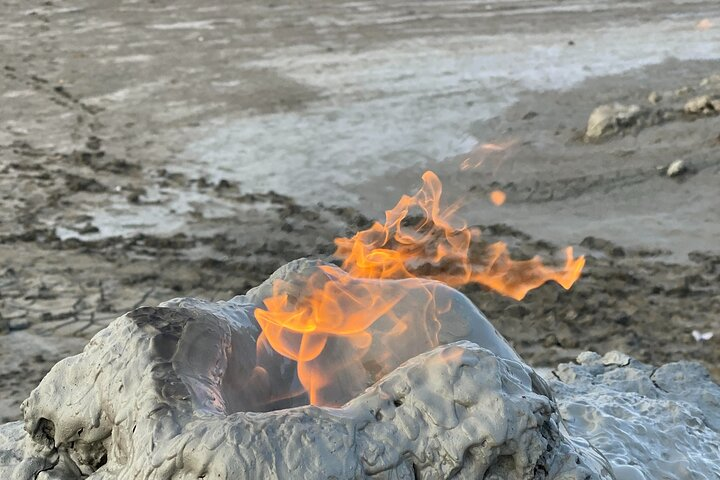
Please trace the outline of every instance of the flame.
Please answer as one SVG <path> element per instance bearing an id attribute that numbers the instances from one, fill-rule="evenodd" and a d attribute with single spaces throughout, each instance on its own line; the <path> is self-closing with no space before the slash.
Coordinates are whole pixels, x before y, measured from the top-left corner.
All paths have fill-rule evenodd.
<path id="1" fill-rule="evenodd" d="M 701 20 L 697 23 L 695 28 L 700 31 L 704 31 L 709 29 L 713 27 L 713 22 L 706 18 Z"/>
<path id="2" fill-rule="evenodd" d="M 443 187 L 435 173 L 427 171 L 423 176 L 423 187 L 413 196 L 403 196 L 394 208 L 386 212 L 386 220 L 384 224 L 376 222 L 368 229 L 358 233 L 353 237 L 336 239 L 337 248 L 335 256 L 343 260 L 342 268 L 355 277 L 366 278 L 410 278 L 420 276 L 437 280 L 454 287 L 458 287 L 470 283 L 479 283 L 501 294 L 520 300 L 531 290 L 552 279 L 567 289 L 577 280 L 584 265 L 584 257 L 573 258 L 572 248 L 566 249 L 566 265 L 560 269 L 545 267 L 538 257 L 525 261 L 515 261 L 511 259 L 506 245 L 501 241 L 487 246 L 480 258 L 471 258 L 470 252 L 473 241 L 478 239 L 479 232 L 466 226 L 464 222 L 453 225 L 459 205 L 455 204 L 443 209 L 439 206 Z M 413 208 L 419 209 L 423 214 L 420 222 L 416 225 L 408 226 L 404 224 Z"/>
<path id="3" fill-rule="evenodd" d="M 493 190 L 490 194 L 489 196 L 490 200 L 494 205 L 499 206 L 503 205 L 505 203 L 506 199 L 506 195 L 503 191 L 499 190 Z"/>
<path id="4" fill-rule="evenodd" d="M 480 148 L 483 150 L 492 151 L 502 151 L 506 149 L 508 145 L 504 145 L 489 143 L 484 143 L 486 144 L 482 144 Z"/>
<path id="5" fill-rule="evenodd" d="M 285 357 L 297 362 L 298 379 L 308 393 L 310 403 L 316 405 L 340 405 L 342 401 L 332 398 L 332 391 L 328 387 L 339 380 L 360 383 L 351 389 L 361 391 L 367 386 L 356 376 L 366 368 L 365 354 L 374 346 L 371 358 L 376 370 L 375 380 L 404 360 L 396 357 L 393 347 L 399 336 L 405 335 L 414 327 L 413 356 L 438 346 L 436 313 L 442 311 L 435 306 L 434 285 L 421 279 L 402 280 L 402 285 L 384 285 L 376 280 L 364 280 L 355 278 L 334 266 L 321 266 L 310 275 L 298 296 L 293 298 L 286 292 L 296 290 L 295 286 L 278 279 L 273 284 L 273 295 L 265 300 L 265 309 L 256 309 L 255 316 L 263 331 L 257 345 L 267 345 Z M 399 303 L 412 296 L 412 310 L 404 312 Z M 421 322 L 423 304 L 427 321 Z"/>
<path id="6" fill-rule="evenodd" d="M 481 167 L 487 159 L 491 158 L 496 155 L 508 151 L 506 150 L 516 143 L 512 141 L 501 143 L 484 143 L 477 146 L 470 152 L 469 156 L 462 161 L 459 168 L 464 171 Z M 499 163 L 501 163 L 505 158 L 501 155 Z"/>
<path id="7" fill-rule="evenodd" d="M 401 303 L 408 295 L 413 295 L 413 305 L 425 305 L 426 315 L 417 353 L 437 345 L 434 326 L 439 310 L 434 303 L 433 286 L 438 284 L 423 279 L 432 279 L 454 287 L 476 282 L 503 295 L 520 300 L 531 290 L 553 280 L 568 290 L 579 277 L 585 262 L 584 257 L 574 258 L 571 246 L 566 249 L 564 266 L 557 268 L 545 266 L 538 257 L 520 261 L 511 259 L 506 244 L 498 242 L 483 246 L 479 241 L 480 232 L 457 220 L 456 214 L 460 204 L 441 207 L 442 184 L 433 172 L 428 171 L 422 176 L 423 186 L 415 195 L 402 197 L 394 208 L 387 211 L 384 223 L 377 222 L 350 238 L 337 238 L 335 256 L 342 261 L 342 271 L 332 266 L 321 266 L 299 287 L 280 280 L 273 282 L 273 295 L 264 301 L 264 309 L 257 309 L 255 315 L 262 329 L 259 345 L 268 345 L 278 353 L 297 362 L 298 378 L 309 394 L 311 404 L 327 405 L 332 402 L 323 395 L 324 389 L 340 378 L 342 371 L 364 371 L 357 368 L 371 347 L 374 353 L 371 359 L 383 373 L 391 363 L 385 357 L 393 355 L 393 337 L 414 334 L 420 329 L 417 310 L 401 314 Z M 401 280 L 402 288 L 393 287 L 397 282 L 377 281 L 386 279 Z M 384 348 L 374 348 L 375 343 L 382 344 Z"/>

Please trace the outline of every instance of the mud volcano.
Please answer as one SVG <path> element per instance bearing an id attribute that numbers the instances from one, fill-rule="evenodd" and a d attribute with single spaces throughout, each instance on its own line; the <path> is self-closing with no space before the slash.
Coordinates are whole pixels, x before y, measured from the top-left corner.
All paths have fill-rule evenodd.
<path id="1" fill-rule="evenodd" d="M 400 309 L 415 310 L 420 331 L 426 321 L 437 321 L 437 337 L 442 345 L 409 357 L 405 352 L 419 349 L 416 335 L 396 337 L 392 370 L 382 378 L 372 362 L 348 364 L 342 378 L 326 395 L 352 398 L 340 408 L 308 406 L 308 396 L 291 394 L 298 386 L 297 363 L 269 350 L 258 356 L 255 347 L 261 331 L 253 313 L 265 300 L 274 282 L 305 278 L 325 265 L 300 260 L 285 266 L 263 285 L 228 302 L 207 303 L 192 299 L 176 299 L 156 308 L 144 307 L 122 316 L 94 338 L 82 354 L 59 362 L 24 404 L 26 437 L 3 454 L 5 478 L 36 478 L 39 473 L 56 479 L 100 478 L 611 478 L 602 458 L 589 447 L 577 444 L 563 431 L 557 409 L 547 384 L 517 357 L 513 350 L 465 297 L 447 286 L 436 284 L 437 305 L 449 301 L 454 308 L 429 312 L 412 291 L 395 305 Z M 19 424 L 2 429 L 11 447 L 10 439 L 22 437 Z M 296 407 L 263 412 L 274 402 Z M 386 281 L 389 289 L 405 289 L 404 281 Z M 380 333 L 371 327 L 370 336 Z"/>
<path id="2" fill-rule="evenodd" d="M 560 366 L 554 386 L 564 397 L 556 401 L 547 382 L 526 365 L 479 311 L 462 294 L 438 282 L 425 282 L 435 295 L 431 307 L 401 280 L 381 280 L 390 291 L 406 291 L 395 304 L 396 311 L 413 311 L 423 338 L 433 330 L 439 345 L 418 344 L 418 334 L 396 335 L 387 374 L 367 359 L 349 363 L 348 346 L 323 351 L 344 368 L 336 368 L 335 382 L 324 386 L 324 396 L 349 400 L 339 407 L 309 405 L 298 375 L 298 363 L 263 346 L 255 313 L 278 288 L 302 284 L 319 271 L 338 267 L 301 259 L 282 268 L 260 286 L 227 302 L 210 303 L 190 298 L 175 299 L 156 307 L 143 307 L 122 316 L 95 337 L 81 354 L 59 362 L 23 404 L 25 421 L 0 426 L 0 475 L 12 479 L 100 479 L 243 478 L 562 479 L 656 478 L 662 470 L 670 478 L 712 478 L 719 470 L 712 456 L 720 444 L 719 390 L 696 364 L 676 364 L 653 370 L 617 353 L 603 357 L 586 353 L 578 366 Z M 355 346 L 370 356 L 377 338 L 385 338 L 383 317 L 369 327 L 370 345 Z M 615 461 L 616 476 L 602 454 L 577 434 L 596 440 Z M 574 435 L 568 434 L 559 411 L 569 416 Z M 678 459 L 667 458 L 674 450 Z"/>

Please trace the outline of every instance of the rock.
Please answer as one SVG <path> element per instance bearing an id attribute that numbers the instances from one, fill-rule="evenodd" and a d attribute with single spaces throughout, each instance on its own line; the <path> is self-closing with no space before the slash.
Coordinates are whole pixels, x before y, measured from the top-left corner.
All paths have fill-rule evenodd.
<path id="1" fill-rule="evenodd" d="M 87 139 L 86 144 L 86 149 L 96 151 L 100 150 L 102 142 L 101 139 L 96 136 L 92 135 Z"/>
<path id="2" fill-rule="evenodd" d="M 78 229 L 78 233 L 85 235 L 96 233 L 100 231 L 99 228 L 89 222 L 87 222 L 87 223 Z"/>
<path id="3" fill-rule="evenodd" d="M 591 114 L 588 120 L 585 138 L 589 140 L 594 140 L 606 136 L 612 135 L 636 124 L 641 117 L 646 114 L 638 105 L 630 105 L 628 106 L 617 103 L 609 105 L 603 105 L 596 108 Z"/>
<path id="4" fill-rule="evenodd" d="M 27 317 L 23 316 L 23 317 L 14 318 L 9 320 L 8 324 L 9 330 L 14 331 L 27 329 L 30 325 L 29 321 Z"/>
<path id="5" fill-rule="evenodd" d="M 674 91 L 674 96 L 679 97 L 685 96 L 694 91 L 693 90 L 692 88 L 688 86 L 684 86 L 684 87 L 679 88 Z"/>
<path id="6" fill-rule="evenodd" d="M 628 355 L 621 352 L 615 351 L 611 351 L 606 354 L 602 357 L 602 361 L 603 365 L 607 366 L 611 365 L 624 366 L 630 364 L 632 360 Z"/>
<path id="7" fill-rule="evenodd" d="M 67 173 L 65 176 L 66 185 L 68 190 L 72 192 L 84 192 L 99 193 L 108 190 L 105 186 L 93 178 L 83 177 L 75 174 Z"/>
<path id="8" fill-rule="evenodd" d="M 654 105 L 658 103 L 662 100 L 662 95 L 660 94 L 656 91 L 652 91 L 649 95 L 648 97 L 648 101 L 652 104 Z"/>
<path id="9" fill-rule="evenodd" d="M 549 348 L 560 345 L 558 339 L 556 335 L 551 333 L 546 336 L 543 341 L 543 346 L 547 348 Z"/>
<path id="10" fill-rule="evenodd" d="M 582 435 L 602 451 L 611 463 L 618 479 L 652 479 L 679 480 L 690 478 L 701 480 L 720 479 L 720 465 L 718 461 L 720 449 L 720 387 L 712 381 L 707 370 L 698 363 L 690 362 L 671 363 L 656 369 L 621 354 L 614 352 L 603 357 L 585 354 L 578 358 L 579 364 L 562 364 L 555 371 L 550 383 L 569 431 L 576 435 Z"/>
<path id="11" fill-rule="evenodd" d="M 687 168 L 683 160 L 675 160 L 667 167 L 666 174 L 669 177 L 674 177 L 682 174 L 686 172 Z"/>
<path id="12" fill-rule="evenodd" d="M 703 96 L 698 96 L 691 99 L 684 105 L 684 112 L 690 114 L 712 115 L 720 112 L 720 97 L 717 97 L 709 95 L 701 95 Z"/>
<path id="13" fill-rule="evenodd" d="M 233 183 L 226 179 L 220 179 L 215 187 L 215 189 L 219 191 L 221 190 L 225 190 L 233 188 Z"/>
<path id="14" fill-rule="evenodd" d="M 716 85 L 720 85 L 720 74 L 715 74 L 701 80 L 700 85 L 702 87 L 712 86 Z"/>
<path id="15" fill-rule="evenodd" d="M 583 239 L 580 244 L 581 246 L 589 249 L 601 251 L 607 255 L 613 257 L 624 257 L 626 253 L 624 249 L 621 246 L 617 245 L 610 241 L 604 239 L 591 236 L 588 236 Z"/>

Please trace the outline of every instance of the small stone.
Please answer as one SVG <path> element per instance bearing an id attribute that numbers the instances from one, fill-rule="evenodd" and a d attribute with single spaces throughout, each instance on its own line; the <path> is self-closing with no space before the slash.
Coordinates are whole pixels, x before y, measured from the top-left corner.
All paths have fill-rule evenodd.
<path id="1" fill-rule="evenodd" d="M 233 185 L 232 184 L 229 180 L 225 179 L 220 179 L 215 188 L 217 191 L 230 189 Z"/>
<path id="2" fill-rule="evenodd" d="M 639 119 L 645 112 L 637 105 L 624 105 L 617 103 L 598 106 L 591 114 L 588 120 L 587 127 L 585 135 L 586 139 L 597 139 L 601 137 L 614 134 L 637 123 Z"/>
<path id="3" fill-rule="evenodd" d="M 692 92 L 691 88 L 687 86 L 685 86 L 675 90 L 674 94 L 679 97 L 684 96 Z"/>
<path id="4" fill-rule="evenodd" d="M 10 331 L 23 330 L 29 328 L 30 324 L 26 317 L 20 317 L 18 318 L 14 318 L 8 321 L 8 326 Z"/>
<path id="5" fill-rule="evenodd" d="M 139 204 L 141 195 L 139 191 L 133 191 L 128 194 L 126 198 L 129 203 L 134 204 Z"/>
<path id="6" fill-rule="evenodd" d="M 578 355 L 576 360 L 578 364 L 585 365 L 590 365 L 598 363 L 602 357 L 598 353 L 590 351 L 585 351 Z"/>
<path id="7" fill-rule="evenodd" d="M 702 95 L 690 99 L 685 105 L 683 109 L 685 113 L 692 114 L 699 114 L 708 115 L 720 112 L 720 98 L 709 95 Z"/>
<path id="8" fill-rule="evenodd" d="M 558 337 L 558 342 L 561 347 L 570 349 L 579 348 L 579 339 L 574 336 L 570 334 L 565 334 Z"/>
<path id="9" fill-rule="evenodd" d="M 662 99 L 662 95 L 660 94 L 656 91 L 652 91 L 649 95 L 648 97 L 648 101 L 653 105 L 659 103 Z"/>
<path id="10" fill-rule="evenodd" d="M 675 160 L 667 167 L 666 174 L 669 177 L 673 177 L 681 175 L 687 171 L 687 168 L 683 160 Z"/>
<path id="11" fill-rule="evenodd" d="M 83 227 L 78 230 L 78 233 L 86 235 L 89 234 L 97 233 L 99 232 L 99 228 L 95 226 L 88 222 Z"/>
<path id="12" fill-rule="evenodd" d="M 700 87 L 705 87 L 714 84 L 720 84 L 720 74 L 715 74 L 710 76 L 703 79 L 700 83 Z"/>
<path id="13" fill-rule="evenodd" d="M 602 356 L 602 363 L 607 366 L 614 365 L 621 366 L 625 366 L 629 364 L 631 360 L 629 356 L 621 352 L 617 351 L 611 351 Z"/>
<path id="14" fill-rule="evenodd" d="M 86 142 L 86 147 L 90 150 L 96 151 L 100 149 L 101 145 L 101 139 L 95 136 L 90 136 Z"/>

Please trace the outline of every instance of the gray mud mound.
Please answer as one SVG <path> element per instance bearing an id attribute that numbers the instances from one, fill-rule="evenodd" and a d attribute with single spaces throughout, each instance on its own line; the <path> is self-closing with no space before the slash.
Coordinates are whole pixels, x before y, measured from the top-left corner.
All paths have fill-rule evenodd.
<path id="1" fill-rule="evenodd" d="M 712 381 L 706 369 L 696 362 L 674 362 L 655 368 L 637 361 L 621 353 L 611 352 L 603 356 L 589 351 L 579 355 L 577 364 L 562 364 L 554 372 L 557 380 L 551 381 L 551 387 L 557 396 L 561 411 L 569 430 L 590 440 L 611 462 L 618 479 L 687 479 L 708 480 L 720 478 L 720 387 Z"/>
<path id="2" fill-rule="evenodd" d="M 589 352 L 579 355 L 577 364 L 560 364 L 549 384 L 528 367 L 464 295 L 446 286 L 437 286 L 434 295 L 451 299 L 430 315 L 438 320 L 439 345 L 417 355 L 405 345 L 418 343 L 414 332 L 396 342 L 398 357 L 387 375 L 364 369 L 350 371 L 359 384 L 338 382 L 336 397 L 350 399 L 339 408 L 308 406 L 307 397 L 290 394 L 298 388 L 296 364 L 276 354 L 262 360 L 255 349 L 260 330 L 253 312 L 271 294 L 278 279 L 290 291 L 301 287 L 302 280 L 326 264 L 301 259 L 283 267 L 260 286 L 229 301 L 213 303 L 190 298 L 175 299 L 155 307 L 141 307 L 119 318 L 97 334 L 82 353 L 58 363 L 23 404 L 24 421 L 0 425 L 0 479 L 26 480 L 218 478 L 541 479 L 715 479 L 720 473 L 717 461 L 720 444 L 720 388 L 699 363 L 677 362 L 654 368 L 615 351 L 603 356 Z M 416 308 L 418 330 L 422 330 L 428 314 L 414 296 L 401 299 L 397 309 Z M 405 288 L 403 281 L 385 280 L 388 289 Z M 257 382 L 260 364 L 271 380 Z M 282 406 L 275 399 L 288 398 Z"/>
<path id="3" fill-rule="evenodd" d="M 209 303 L 191 299 L 177 299 L 157 307 L 142 307 L 117 319 L 94 337 L 82 353 L 59 362 L 23 404 L 25 423 L 11 423 L 0 428 L 0 473 L 2 477 L 20 480 L 36 478 L 69 479 L 270 478 L 376 478 L 391 479 L 498 478 L 612 479 L 606 462 L 594 449 L 567 436 L 547 384 L 511 350 L 483 316 L 459 293 L 444 286 L 456 297 L 461 315 L 442 316 L 446 333 L 459 331 L 482 344 L 460 341 L 438 347 L 409 359 L 338 409 L 306 405 L 266 412 L 257 411 L 264 393 L 251 387 L 256 355 L 254 347 L 259 331 L 252 312 L 266 289 L 262 287 L 228 302 Z M 289 361 L 277 356 L 278 385 L 292 389 L 294 372 Z M 272 277 L 300 275 L 316 266 L 312 263 L 295 262 Z"/>

